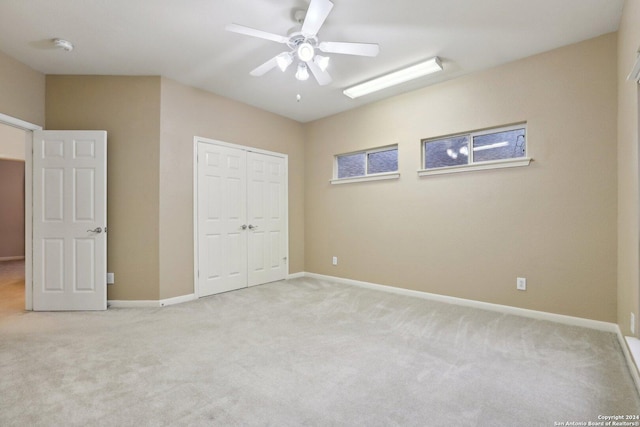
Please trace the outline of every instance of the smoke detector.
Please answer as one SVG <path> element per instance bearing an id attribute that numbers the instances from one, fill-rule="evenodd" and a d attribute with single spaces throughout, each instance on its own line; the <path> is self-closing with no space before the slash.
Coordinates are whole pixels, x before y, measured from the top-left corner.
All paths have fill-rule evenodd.
<path id="1" fill-rule="evenodd" d="M 53 38 L 53 43 L 56 47 L 68 52 L 72 51 L 74 47 L 72 43 L 66 40 L 58 38 L 54 39 Z"/>

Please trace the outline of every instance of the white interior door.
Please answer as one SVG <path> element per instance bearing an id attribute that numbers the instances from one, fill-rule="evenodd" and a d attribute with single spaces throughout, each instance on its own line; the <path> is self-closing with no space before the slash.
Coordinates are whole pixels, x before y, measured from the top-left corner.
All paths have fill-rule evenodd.
<path id="1" fill-rule="evenodd" d="M 197 268 L 196 275 L 197 287 L 196 292 L 199 297 L 283 279 L 287 276 L 287 169 L 285 157 L 249 151 L 249 149 L 228 144 L 214 144 L 198 140 L 197 146 L 196 197 L 196 252 Z"/>
<path id="2" fill-rule="evenodd" d="M 197 204 L 198 220 L 198 296 L 204 296 L 236 289 L 247 286 L 246 261 L 247 257 L 246 222 L 246 153 L 241 150 L 212 144 L 198 143 L 198 199 Z"/>
<path id="3" fill-rule="evenodd" d="M 107 306 L 106 291 L 106 169 L 106 131 L 34 131 L 33 140 L 33 309 L 41 311 L 66 310 L 105 310 Z"/>
<path id="4" fill-rule="evenodd" d="M 287 273 L 286 244 L 286 213 L 285 209 L 286 167 L 284 158 L 252 152 L 247 152 L 248 172 L 248 196 L 247 200 L 248 212 L 248 285 L 252 286 L 284 279 Z"/>

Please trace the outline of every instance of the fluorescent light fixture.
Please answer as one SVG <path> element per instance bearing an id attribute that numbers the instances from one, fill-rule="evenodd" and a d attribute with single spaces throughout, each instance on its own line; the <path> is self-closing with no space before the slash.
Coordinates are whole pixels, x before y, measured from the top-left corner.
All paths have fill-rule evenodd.
<path id="1" fill-rule="evenodd" d="M 284 52 L 282 53 L 276 57 L 276 62 L 281 71 L 284 72 L 293 61 L 291 54 L 288 52 Z"/>
<path id="2" fill-rule="evenodd" d="M 329 63 L 330 58 L 325 56 L 320 55 L 316 55 L 313 60 L 313 61 L 323 72 L 327 70 Z"/>
<path id="3" fill-rule="evenodd" d="M 295 75 L 296 79 L 303 81 L 307 80 L 309 77 L 309 73 L 307 67 L 305 63 L 302 62 L 298 64 L 297 71 Z"/>
<path id="4" fill-rule="evenodd" d="M 439 57 L 435 57 L 428 60 L 406 68 L 382 76 L 374 79 L 354 86 L 344 90 L 343 93 L 347 96 L 353 99 L 396 85 L 430 74 L 444 70 Z"/>

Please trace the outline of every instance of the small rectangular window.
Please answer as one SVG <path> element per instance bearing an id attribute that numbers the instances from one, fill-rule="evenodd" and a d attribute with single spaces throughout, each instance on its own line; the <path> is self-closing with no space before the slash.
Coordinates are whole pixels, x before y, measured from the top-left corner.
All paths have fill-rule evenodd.
<path id="1" fill-rule="evenodd" d="M 478 162 L 504 159 L 525 157 L 526 151 L 525 128 L 483 134 L 479 134 L 473 137 L 473 154 L 474 162 Z"/>
<path id="2" fill-rule="evenodd" d="M 426 174 L 431 170 L 446 169 L 448 168 L 458 170 L 485 169 L 495 165 L 495 167 L 506 167 L 528 165 L 526 141 L 526 124 L 497 128 L 457 135 L 423 140 L 423 164 L 424 170 L 418 172 Z"/>
<path id="3" fill-rule="evenodd" d="M 362 178 L 360 180 L 379 178 L 385 178 L 387 174 L 393 173 L 398 171 L 398 147 L 395 145 L 353 153 L 342 154 L 335 156 L 335 163 L 334 180 L 331 182 L 342 180 L 353 182 L 353 178 Z"/>
<path id="4" fill-rule="evenodd" d="M 338 178 L 347 178 L 351 177 L 364 176 L 366 172 L 365 163 L 365 153 L 355 153 L 357 154 L 343 155 L 337 157 L 338 169 Z"/>
<path id="5" fill-rule="evenodd" d="M 373 152 L 367 154 L 368 163 L 367 172 L 369 174 L 373 174 L 389 172 L 393 172 L 398 170 L 398 152 L 397 148 L 381 151 Z"/>
<path id="6" fill-rule="evenodd" d="M 469 142 L 469 138 L 467 135 L 453 137 L 434 140 L 424 144 L 425 151 L 426 169 L 445 167 L 452 166 L 464 165 L 469 163 L 469 152 L 468 148 Z"/>

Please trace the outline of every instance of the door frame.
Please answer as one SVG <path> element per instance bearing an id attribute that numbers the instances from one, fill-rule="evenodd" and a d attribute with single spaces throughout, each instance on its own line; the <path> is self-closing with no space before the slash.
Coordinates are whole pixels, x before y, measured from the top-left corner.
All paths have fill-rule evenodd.
<path id="1" fill-rule="evenodd" d="M 44 129 L 40 126 L 17 118 L 0 113 L 0 123 L 14 127 L 25 131 L 25 230 L 25 310 L 33 310 L 33 301 L 32 274 L 33 268 L 32 261 L 33 257 L 32 250 L 33 214 L 32 210 L 33 202 L 33 163 L 33 131 Z"/>
<path id="2" fill-rule="evenodd" d="M 194 237 L 193 241 L 194 245 L 194 294 L 196 298 L 200 298 L 199 285 L 199 264 L 198 241 L 199 237 L 198 230 L 198 147 L 199 143 L 203 143 L 241 150 L 283 158 L 286 172 L 284 209 L 285 217 L 285 253 L 287 266 L 286 277 L 290 275 L 289 236 L 289 216 L 288 201 L 289 197 L 288 184 L 289 177 L 288 168 L 288 155 L 282 153 L 255 148 L 202 137 L 195 136 L 193 142 L 193 227 Z"/>

